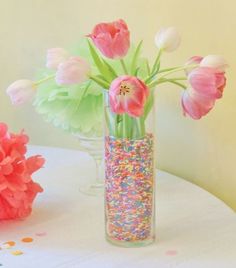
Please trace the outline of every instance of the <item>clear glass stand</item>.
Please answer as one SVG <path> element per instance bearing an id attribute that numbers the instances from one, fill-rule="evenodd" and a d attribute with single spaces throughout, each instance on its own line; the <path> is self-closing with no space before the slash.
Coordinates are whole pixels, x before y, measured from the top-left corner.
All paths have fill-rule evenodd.
<path id="1" fill-rule="evenodd" d="M 104 193 L 104 182 L 103 167 L 102 169 L 103 163 L 104 141 L 103 137 L 94 138 L 90 138 L 82 137 L 77 135 L 75 136 L 79 139 L 80 145 L 80 147 L 90 155 L 93 160 L 95 164 L 95 175 L 93 181 L 82 186 L 79 189 L 83 194 L 95 196 L 103 195 Z"/>

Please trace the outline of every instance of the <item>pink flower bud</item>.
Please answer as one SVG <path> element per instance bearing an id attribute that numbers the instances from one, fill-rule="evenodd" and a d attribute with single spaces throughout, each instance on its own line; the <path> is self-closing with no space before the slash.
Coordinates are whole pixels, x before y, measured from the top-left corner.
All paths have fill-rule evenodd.
<path id="1" fill-rule="evenodd" d="M 52 49 L 48 49 L 47 54 L 47 58 L 46 67 L 50 69 L 57 69 L 59 64 L 63 62 L 69 58 L 69 53 L 63 48 L 50 48 Z"/>
<path id="2" fill-rule="evenodd" d="M 101 23 L 95 26 L 92 33 L 88 36 L 92 39 L 95 46 L 100 50 L 103 55 L 107 57 L 112 59 L 123 58 L 127 53 L 129 49 L 130 45 L 130 34 L 128 28 L 126 24 L 123 20 L 119 20 L 114 22 L 108 23 Z"/>
<path id="3" fill-rule="evenodd" d="M 174 27 L 170 27 L 166 28 L 163 28 L 156 34 L 155 39 L 155 43 L 158 48 L 166 52 L 171 52 L 177 49 L 180 43 L 181 39 L 181 38 L 176 28 Z"/>
<path id="4" fill-rule="evenodd" d="M 26 102 L 31 100 L 36 93 L 36 86 L 33 81 L 24 79 L 22 80 L 18 80 L 13 83 L 7 88 L 6 92 L 9 96 L 13 105 L 20 105 L 25 103 Z"/>
<path id="5" fill-rule="evenodd" d="M 141 80 L 136 77 L 132 76 L 125 75 L 117 78 L 112 82 L 109 91 L 109 99 L 111 107 L 112 112 L 119 114 L 127 113 L 131 116 L 136 117 L 142 116 L 144 107 L 148 94 L 149 94 L 149 90 L 145 84 Z"/>
<path id="6" fill-rule="evenodd" d="M 58 69 L 56 75 L 56 80 L 57 84 L 62 85 L 67 85 L 78 84 L 84 82 L 88 77 L 90 71 L 90 67 L 88 63 L 83 59 L 79 57 L 71 57 L 66 61 L 62 63 L 58 66 Z"/>
<path id="7" fill-rule="evenodd" d="M 222 56 L 218 55 L 209 55 L 205 57 L 204 57 L 200 64 L 200 66 L 204 67 L 208 67 L 217 69 L 219 71 L 224 72 L 228 65 L 226 61 Z"/>

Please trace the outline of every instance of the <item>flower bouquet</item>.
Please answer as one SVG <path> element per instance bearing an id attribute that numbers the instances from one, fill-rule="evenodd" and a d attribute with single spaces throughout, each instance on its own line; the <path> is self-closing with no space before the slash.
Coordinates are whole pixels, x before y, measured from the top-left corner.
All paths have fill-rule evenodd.
<path id="1" fill-rule="evenodd" d="M 55 48 L 48 50 L 47 59 L 48 74 L 38 81 L 22 80 L 13 83 L 7 90 L 14 104 L 20 104 L 30 99 L 35 95 L 35 107 L 40 111 L 50 110 L 50 99 L 56 101 L 54 112 L 49 113 L 51 120 L 60 124 L 66 129 L 72 129 L 91 135 L 93 131 L 88 114 L 96 107 L 100 113 L 102 106 L 101 93 L 104 97 L 105 153 L 105 194 L 106 236 L 109 241 L 119 246 L 139 246 L 146 245 L 154 241 L 155 236 L 154 229 L 155 216 L 154 195 L 154 170 L 155 166 L 154 155 L 155 147 L 154 128 L 155 124 L 154 115 L 154 93 L 158 85 L 166 83 L 171 83 L 182 89 L 181 102 L 183 114 L 195 119 L 199 119 L 210 111 L 214 106 L 216 101 L 222 97 L 224 88 L 226 84 L 225 71 L 227 64 L 223 57 L 215 55 L 209 55 L 205 57 L 197 56 L 191 57 L 187 62 L 180 66 L 163 68 L 161 64 L 161 58 L 165 53 L 175 51 L 180 43 L 180 36 L 174 27 L 164 28 L 158 32 L 155 38 L 155 43 L 157 47 L 157 55 L 152 64 L 142 56 L 142 40 L 135 46 L 130 45 L 130 33 L 127 25 L 122 19 L 111 23 L 101 23 L 95 26 L 91 34 L 87 35 L 87 48 L 77 51 L 79 55 L 72 55 L 63 48 Z M 68 101 L 66 107 L 62 107 L 61 102 Z M 87 57 L 81 57 L 85 50 Z M 66 110 L 61 117 L 61 109 Z M 81 113 L 77 113 L 82 106 Z M 97 122 L 94 116 L 92 121 Z M 93 98 L 87 98 L 92 94 Z"/>

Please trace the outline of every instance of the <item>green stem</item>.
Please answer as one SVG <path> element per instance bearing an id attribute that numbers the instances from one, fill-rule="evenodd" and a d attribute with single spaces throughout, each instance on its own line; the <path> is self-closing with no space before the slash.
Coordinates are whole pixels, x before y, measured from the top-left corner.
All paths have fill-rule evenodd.
<path id="1" fill-rule="evenodd" d="M 161 70 L 160 69 L 158 73 L 160 74 L 161 73 L 166 72 L 177 69 L 181 68 L 183 66 L 176 66 L 178 67 L 166 68 Z"/>
<path id="2" fill-rule="evenodd" d="M 37 81 L 34 83 L 36 86 L 40 85 L 40 84 L 45 82 L 53 78 L 55 78 L 55 74 L 51 75 L 42 79 Z"/>
<path id="3" fill-rule="evenodd" d="M 153 67 L 151 73 L 153 74 L 154 73 L 157 66 L 159 62 L 162 52 L 161 48 L 158 52 L 157 56 L 153 65 Z"/>
<path id="4" fill-rule="evenodd" d="M 108 89 L 110 85 L 109 84 L 109 83 L 101 79 L 91 75 L 88 77 L 100 86 L 106 89 Z"/>
<path id="5" fill-rule="evenodd" d="M 167 72 L 161 76 L 160 75 L 159 80 L 167 76 L 176 72 L 178 72 L 189 68 L 193 68 L 198 66 L 198 64 L 193 64 L 195 65 L 182 66 L 178 68 L 171 70 Z"/>
<path id="6" fill-rule="evenodd" d="M 149 88 L 152 88 L 158 85 L 159 84 L 160 84 L 168 82 L 178 85 L 185 89 L 186 89 L 186 86 L 183 84 L 176 81 L 178 81 L 185 80 L 183 81 L 187 80 L 186 76 L 185 78 L 183 77 L 179 77 L 181 78 L 164 79 L 159 79 L 156 81 L 155 81 L 149 85 L 148 84 Z"/>
<path id="7" fill-rule="evenodd" d="M 120 62 L 125 74 L 128 74 L 128 72 L 127 68 L 123 59 L 120 59 Z"/>

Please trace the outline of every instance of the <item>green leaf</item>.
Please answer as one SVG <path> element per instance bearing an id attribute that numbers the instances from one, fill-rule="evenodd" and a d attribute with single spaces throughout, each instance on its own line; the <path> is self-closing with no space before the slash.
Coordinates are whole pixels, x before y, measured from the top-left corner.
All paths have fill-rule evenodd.
<path id="1" fill-rule="evenodd" d="M 103 80 L 102 80 L 97 76 L 90 76 L 91 81 L 92 80 L 102 87 L 106 89 L 110 88 L 109 87 L 109 83 Z"/>
<path id="2" fill-rule="evenodd" d="M 131 74 L 134 75 L 135 73 L 137 63 L 138 57 L 139 57 L 142 45 L 142 42 L 144 41 L 141 40 L 138 45 L 134 53 L 134 54 L 131 64 Z"/>
<path id="3" fill-rule="evenodd" d="M 106 81 L 110 82 L 109 83 L 114 79 L 114 75 L 111 71 L 109 67 L 109 64 L 105 62 L 105 60 L 100 58 L 92 44 L 88 40 L 89 49 L 92 56 L 94 62 L 102 76 L 104 76 Z"/>
<path id="4" fill-rule="evenodd" d="M 104 58 L 103 61 L 103 62 L 109 70 L 114 80 L 118 75 L 117 74 L 111 65 L 106 61 L 105 60 Z"/>
<path id="5" fill-rule="evenodd" d="M 92 56 L 93 60 L 99 71 L 103 74 L 104 70 L 103 64 L 99 56 L 94 48 L 90 42 L 91 41 L 88 41 L 89 49 Z"/>

